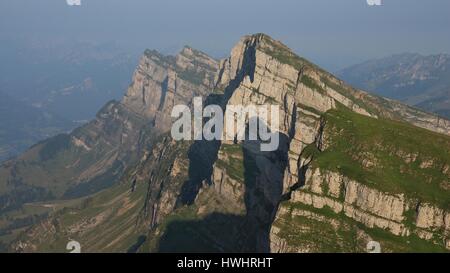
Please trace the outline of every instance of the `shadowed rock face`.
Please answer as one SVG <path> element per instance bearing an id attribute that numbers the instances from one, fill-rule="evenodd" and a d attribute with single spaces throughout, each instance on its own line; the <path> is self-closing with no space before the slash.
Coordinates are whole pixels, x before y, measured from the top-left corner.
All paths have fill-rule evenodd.
<path id="1" fill-rule="evenodd" d="M 146 195 L 134 207 L 118 205 L 133 216 L 124 221 L 136 225 L 118 239 L 104 232 L 113 225 L 106 220 L 89 227 L 80 235 L 92 251 L 124 250 L 122 246 L 131 238 L 137 239 L 124 249 L 137 251 L 192 252 L 347 251 L 364 251 L 366 241 L 376 237 L 368 231 L 382 229 L 386 234 L 387 249 L 396 250 L 398 240 L 388 236 L 413 236 L 419 237 L 411 249 L 433 246 L 444 247 L 449 234 L 443 221 L 437 221 L 448 213 L 444 200 L 448 197 L 448 153 L 436 151 L 433 141 L 445 151 L 450 148 L 449 137 L 434 132 L 449 134 L 450 128 L 448 121 L 389 100 L 373 96 L 348 86 L 334 76 L 296 55 L 284 45 L 263 34 L 243 37 L 232 50 L 230 57 L 217 63 L 205 55 L 189 48 L 184 49 L 177 57 L 164 57 L 154 52 L 146 52 L 134 76 L 134 80 L 120 105 L 146 120 L 152 120 L 152 131 L 140 134 L 138 143 L 144 143 L 129 156 L 139 155 L 133 164 L 127 163 L 128 170 L 122 177 L 122 185 L 130 185 L 132 191 L 122 191 L 122 196 Z M 273 152 L 260 152 L 260 141 L 174 141 L 166 132 L 170 127 L 169 113 L 173 104 L 189 102 L 196 95 L 205 96 L 205 105 L 218 103 L 224 110 L 230 105 L 251 105 L 276 104 L 280 106 L 279 149 Z M 16 250 L 39 250 L 42 245 L 37 238 L 42 231 L 39 226 L 35 226 L 31 235 L 13 245 Z M 418 195 L 407 189 L 409 185 L 422 190 L 424 184 L 414 181 L 405 186 L 410 176 L 428 178 L 431 186 Z M 91 244 L 89 234 L 101 234 L 111 242 L 102 246 Z M 425 162 L 405 161 L 415 154 L 434 157 L 433 163 Z M 419 139 L 429 139 L 431 150 L 427 151 L 416 147 L 414 135 Z M 62 222 L 59 227 L 70 234 L 71 223 L 64 226 L 64 214 L 54 217 Z M 379 175 L 383 169 L 395 173 L 394 180 Z M 56 232 L 48 237 L 48 241 L 57 244 Z M 423 200 L 435 209 L 424 208 L 418 200 Z M 385 158 L 395 160 L 392 168 L 388 168 Z M 418 215 L 411 209 L 414 204 L 420 207 Z M 152 134 L 156 129 L 161 133 L 157 138 Z M 75 210 L 80 216 L 86 210 Z M 405 167 L 396 161 L 408 162 Z M 320 232 L 316 234 L 306 233 L 311 230 Z M 417 163 L 425 168 L 417 169 Z M 358 166 L 356 170 L 347 167 Z"/>

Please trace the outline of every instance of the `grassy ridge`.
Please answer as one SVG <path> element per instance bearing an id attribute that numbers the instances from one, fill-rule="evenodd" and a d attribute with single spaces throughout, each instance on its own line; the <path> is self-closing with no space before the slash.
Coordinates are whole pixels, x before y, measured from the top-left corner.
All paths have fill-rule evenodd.
<path id="1" fill-rule="evenodd" d="M 395 193 L 403 193 L 412 198 L 434 203 L 446 209 L 450 209 L 450 183 L 449 173 L 444 171 L 450 164 L 450 137 L 438 134 L 403 123 L 384 119 L 373 119 L 341 108 L 327 112 L 324 117 L 326 123 L 324 135 L 329 146 L 323 152 L 317 153 L 313 164 L 323 169 L 337 171 L 360 182 L 383 191 Z"/>

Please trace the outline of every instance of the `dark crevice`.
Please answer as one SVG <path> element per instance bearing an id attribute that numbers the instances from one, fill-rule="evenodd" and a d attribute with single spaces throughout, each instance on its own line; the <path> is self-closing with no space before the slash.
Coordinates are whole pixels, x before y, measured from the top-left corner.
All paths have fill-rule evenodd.
<path id="1" fill-rule="evenodd" d="M 142 101 L 143 105 L 146 105 L 145 93 L 146 89 L 145 91 L 145 86 L 144 84 L 141 91 L 142 95 Z"/>
<path id="2" fill-rule="evenodd" d="M 316 147 L 317 147 L 319 151 L 323 151 L 323 136 L 326 123 L 326 120 L 323 118 L 321 118 L 318 130 L 318 132 L 315 139 Z"/>
<path id="3" fill-rule="evenodd" d="M 163 110 L 165 101 L 166 95 L 168 91 L 168 83 L 169 77 L 167 76 L 161 84 L 161 93 L 160 100 L 158 108 L 158 111 L 162 111 Z"/>

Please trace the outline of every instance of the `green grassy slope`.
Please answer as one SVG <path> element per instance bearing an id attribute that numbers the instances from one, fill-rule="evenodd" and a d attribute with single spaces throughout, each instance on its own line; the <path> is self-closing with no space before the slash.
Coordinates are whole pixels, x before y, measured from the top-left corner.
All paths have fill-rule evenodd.
<path id="1" fill-rule="evenodd" d="M 324 128 L 323 132 L 324 146 L 323 151 L 319 151 L 313 143 L 302 154 L 306 157 L 312 157 L 310 168 L 336 172 L 372 188 L 392 194 L 404 194 L 407 199 L 434 204 L 448 211 L 450 207 L 450 137 L 434 133 L 405 123 L 383 119 L 375 119 L 354 113 L 341 106 L 336 109 L 323 114 Z M 408 236 L 396 236 L 380 228 L 368 228 L 346 216 L 343 212 L 337 214 L 327 207 L 319 209 L 303 204 L 286 201 L 279 206 L 287 212 L 276 219 L 274 226 L 280 229 L 278 236 L 285 240 L 290 246 L 317 252 L 366 252 L 367 238 L 380 242 L 384 252 L 447 252 L 440 241 L 435 243 L 421 239 L 414 233 Z M 414 215 L 408 215 L 415 211 L 411 210 L 406 213 L 405 226 L 413 227 Z M 291 212 L 302 211 L 303 215 Z M 305 212 L 314 216 L 304 216 Z M 438 238 L 443 234 L 438 234 Z"/>
<path id="2" fill-rule="evenodd" d="M 71 240 L 76 240 L 81 244 L 82 252 L 126 252 L 138 242 L 140 237 L 145 233 L 138 221 L 140 213 L 144 205 L 147 188 L 145 184 L 137 184 L 133 192 L 129 183 L 123 183 L 98 193 L 90 197 L 72 200 L 61 205 L 55 204 L 55 210 L 48 219 L 34 226 L 21 235 L 18 240 L 26 239 L 28 244 L 26 251 L 41 252 L 68 252 L 65 245 Z"/>
<path id="3" fill-rule="evenodd" d="M 341 108 L 327 112 L 324 117 L 326 123 L 324 135 L 329 146 L 321 153 L 317 153 L 313 164 L 325 170 L 333 170 L 341 173 L 360 182 L 383 191 L 394 193 L 403 193 L 410 197 L 437 204 L 444 209 L 450 209 L 450 172 L 445 170 L 450 166 L 450 137 L 438 134 L 403 123 L 384 119 L 375 119 L 360 115 Z"/>

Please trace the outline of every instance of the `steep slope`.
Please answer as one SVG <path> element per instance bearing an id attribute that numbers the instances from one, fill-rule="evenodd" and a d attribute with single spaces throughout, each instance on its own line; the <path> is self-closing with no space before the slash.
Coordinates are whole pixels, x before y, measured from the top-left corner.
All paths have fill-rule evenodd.
<path id="1" fill-rule="evenodd" d="M 379 95 L 402 101 L 408 104 L 446 117 L 450 117 L 450 56 L 445 54 L 425 56 L 417 54 L 401 54 L 380 59 L 368 61 L 361 64 L 355 65 L 342 70 L 337 73 L 341 78 L 354 86 L 371 91 Z"/>
<path id="2" fill-rule="evenodd" d="M 25 202 L 82 196 L 93 193 L 114 184 L 126 167 L 141 157 L 140 150 L 142 135 L 156 135 L 165 131 L 170 124 L 170 116 L 171 106 L 178 103 L 189 104 L 193 96 L 204 96 L 210 91 L 217 65 L 216 61 L 199 52 L 186 47 L 177 57 L 166 57 L 152 51 L 146 51 L 133 75 L 133 81 L 121 102 L 112 101 L 105 105 L 94 120 L 68 134 L 63 134 L 37 144 L 15 159 L 5 162 L 0 169 L 0 211 L 16 208 Z"/>
<path id="3" fill-rule="evenodd" d="M 280 106 L 279 148 L 271 153 L 260 150 L 261 141 L 175 141 L 165 134 L 152 145 L 146 145 L 140 162 L 131 167 L 122 180 L 124 196 L 130 195 L 130 189 L 143 189 L 146 197 L 141 206 L 134 206 L 128 214 L 137 224 L 122 236 L 110 235 L 109 230 L 115 228 L 112 223 L 105 221 L 97 225 L 85 225 L 82 230 L 71 228 L 91 219 L 97 219 L 107 208 L 88 216 L 89 208 L 76 208 L 74 213 L 62 212 L 25 232 L 11 247 L 16 251 L 65 251 L 59 247 L 68 237 L 79 240 L 90 251 L 231 252 L 306 251 L 364 251 L 365 244 L 372 238 L 382 241 L 385 251 L 419 251 L 425 249 L 444 251 L 448 244 L 448 202 L 450 195 L 448 184 L 448 157 L 450 125 L 448 121 L 395 102 L 354 89 L 308 61 L 299 57 L 284 45 L 263 34 L 244 36 L 233 49 L 229 58 L 221 61 L 215 79 L 215 86 L 212 93 L 205 98 L 205 105 L 218 104 L 224 109 L 232 105 L 251 105 L 276 104 Z M 339 226 L 335 219 L 342 219 L 342 235 L 332 231 L 337 237 L 308 237 Z M 94 234 L 115 242 L 107 247 L 97 247 L 87 234 Z M 63 219 L 70 215 L 82 215 L 73 222 L 55 226 L 55 219 Z M 104 203 L 124 204 L 111 198 Z M 313 222 L 316 218 L 325 222 L 317 224 Z M 420 146 L 423 140 L 431 146 Z M 377 237 L 366 230 L 382 235 Z M 45 233 L 45 244 L 40 240 Z"/>

